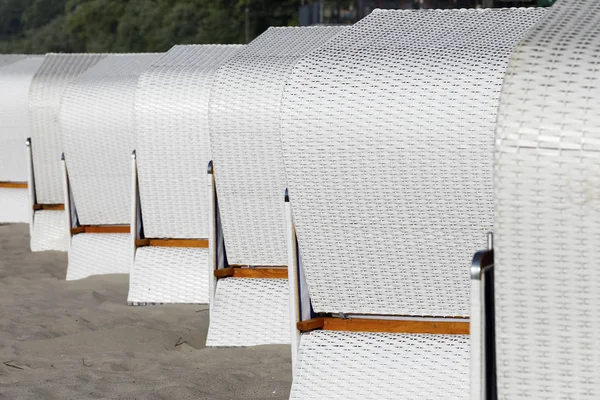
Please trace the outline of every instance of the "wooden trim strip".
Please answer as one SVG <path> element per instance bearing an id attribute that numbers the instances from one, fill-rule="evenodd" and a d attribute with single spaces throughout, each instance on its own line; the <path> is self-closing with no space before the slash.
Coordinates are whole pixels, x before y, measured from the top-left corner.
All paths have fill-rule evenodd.
<path id="1" fill-rule="evenodd" d="M 468 335 L 470 330 L 470 326 L 469 322 L 452 321 L 433 321 L 399 320 L 367 319 L 352 318 L 346 319 L 331 317 L 321 317 L 300 322 L 296 325 L 298 330 L 304 332 L 319 329 L 334 331 L 367 332 L 394 333 L 427 334 L 445 334 Z"/>
<path id="2" fill-rule="evenodd" d="M 0 188 L 6 188 L 23 189 L 27 189 L 28 187 L 28 183 L 26 182 L 0 182 Z"/>
<path id="3" fill-rule="evenodd" d="M 96 233 L 100 234 L 101 233 L 105 234 L 116 233 L 130 233 L 130 225 L 85 225 L 70 229 L 72 235 L 83 233 Z"/>
<path id="4" fill-rule="evenodd" d="M 136 246 L 139 247 L 151 246 L 160 247 L 167 247 L 190 248 L 208 248 L 209 246 L 208 239 L 155 239 L 148 238 L 136 240 Z"/>
<path id="5" fill-rule="evenodd" d="M 256 278 L 279 279 L 287 279 L 288 275 L 287 268 L 266 268 L 268 267 L 250 268 L 231 267 L 227 268 L 214 270 L 214 276 L 218 278 L 232 277 L 235 278 Z"/>
<path id="6" fill-rule="evenodd" d="M 53 210 L 64 211 L 65 209 L 65 205 L 63 204 L 35 204 L 33 205 L 33 209 L 34 211 L 45 210 Z"/>

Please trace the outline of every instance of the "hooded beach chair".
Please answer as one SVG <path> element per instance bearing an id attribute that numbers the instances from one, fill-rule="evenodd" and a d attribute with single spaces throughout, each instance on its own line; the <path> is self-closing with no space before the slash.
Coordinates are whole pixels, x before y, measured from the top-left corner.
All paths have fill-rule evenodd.
<path id="1" fill-rule="evenodd" d="M 17 61 L 32 57 L 32 56 L 27 55 L 23 54 L 0 54 L 0 67 L 1 67 L 5 65 L 11 64 Z"/>
<path id="2" fill-rule="evenodd" d="M 58 114 L 61 97 L 68 84 L 82 73 L 105 57 L 105 55 L 93 54 L 47 54 L 43 63 L 33 78 L 30 90 L 29 113 L 31 138 L 28 142 L 30 163 L 29 188 L 34 210 L 30 224 L 30 245 L 32 251 L 56 250 L 66 251 L 68 246 L 68 233 L 64 208 L 63 168 L 61 163 L 62 145 L 58 123 Z"/>
<path id="3" fill-rule="evenodd" d="M 32 211 L 28 193 L 28 178 L 29 174 L 28 161 L 24 145 L 26 140 L 30 136 L 29 129 L 29 91 L 32 79 L 44 60 L 43 56 L 32 56 L 28 58 L 21 58 L 0 67 L 0 223 L 29 223 Z"/>
<path id="4" fill-rule="evenodd" d="M 135 258 L 130 278 L 129 303 L 136 305 L 151 303 L 209 303 L 208 235 L 209 227 L 208 215 L 209 203 L 205 177 L 206 166 L 210 160 L 210 147 L 208 129 L 208 108 L 210 91 L 215 71 L 243 46 L 207 45 L 174 46 L 139 78 L 135 106 L 135 128 L 136 152 L 133 162 L 133 185 L 139 185 L 139 192 L 134 188 L 134 210 L 132 228 L 136 236 Z"/>
<path id="5" fill-rule="evenodd" d="M 286 86 L 281 105 L 281 139 L 289 192 L 288 215 L 288 249 L 292 321 L 293 399 L 482 399 L 480 335 L 477 318 L 480 300 L 476 296 L 471 311 L 470 264 L 474 250 L 484 247 L 493 219 L 492 190 L 493 137 L 501 84 L 511 51 L 522 36 L 544 14 L 542 9 L 486 9 L 409 11 L 377 10 L 297 63 Z"/>
<path id="6" fill-rule="evenodd" d="M 211 241 L 211 264 L 218 282 L 211 280 L 211 314 L 207 342 L 207 346 L 238 346 L 285 343 L 290 343 L 289 327 L 286 244 L 282 198 L 285 187 L 285 182 L 279 139 L 279 114 L 282 91 L 292 67 L 300 57 L 328 40 L 344 29 L 340 27 L 311 27 L 307 28 L 270 28 L 240 51 L 218 70 L 212 88 L 210 102 L 210 134 L 216 192 L 210 196 L 213 203 Z M 216 238 L 221 231 L 224 238 L 224 250 Z"/>
<path id="7" fill-rule="evenodd" d="M 593 0 L 558 0 L 543 20 L 520 42 L 511 59 L 502 92 L 496 137 L 495 198 L 496 208 L 494 262 L 498 399 L 599 399 L 600 395 L 600 273 L 598 266 L 600 251 L 600 2 Z"/>
<path id="8" fill-rule="evenodd" d="M 131 218 L 131 175 L 130 160 L 134 145 L 134 99 L 139 76 L 162 55 L 160 54 L 116 54 L 108 56 L 79 76 L 66 90 L 61 103 L 59 116 L 65 163 L 63 168 L 67 202 L 66 207 L 70 220 L 67 225 L 70 229 L 69 254 L 67 280 L 81 279 L 89 276 L 116 273 L 129 273 L 133 258 L 132 237 L 129 233 Z"/>

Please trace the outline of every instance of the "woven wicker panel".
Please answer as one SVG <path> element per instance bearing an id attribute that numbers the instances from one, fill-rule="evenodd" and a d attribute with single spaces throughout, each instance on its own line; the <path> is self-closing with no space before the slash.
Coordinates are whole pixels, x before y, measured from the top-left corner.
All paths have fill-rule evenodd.
<path id="1" fill-rule="evenodd" d="M 47 54 L 44 62 L 32 80 L 30 91 L 30 119 L 36 195 L 38 203 L 47 204 L 59 204 L 64 203 L 64 196 L 62 178 L 62 165 L 60 161 L 63 150 L 58 122 L 58 112 L 62 95 L 70 82 L 93 65 L 105 57 L 105 55 L 83 54 Z"/>
<path id="2" fill-rule="evenodd" d="M 66 216 L 64 211 L 58 211 L 43 210 L 34 212 L 33 225 L 31 228 L 31 239 L 30 243 L 31 251 L 35 252 L 52 250 L 57 251 L 67 251 L 69 242 L 69 234 L 66 221 Z"/>
<path id="3" fill-rule="evenodd" d="M 345 28 L 335 27 L 313 27 L 309 28 L 270 28 L 233 57 L 229 62 L 219 69 L 211 92 L 210 109 L 210 132 L 216 183 L 228 261 L 233 264 L 266 265 L 287 265 L 284 223 L 284 191 L 286 186 L 281 155 L 279 135 L 279 118 L 281 94 L 292 67 L 300 57 L 327 41 Z"/>
<path id="4" fill-rule="evenodd" d="M 539 25 L 519 45 L 511 60 L 502 94 L 497 133 L 495 182 L 496 216 L 495 265 L 497 354 L 499 399 L 600 399 L 600 271 L 598 267 L 600 227 L 600 4 L 593 0 L 559 0 Z"/>
<path id="5" fill-rule="evenodd" d="M 30 202 L 27 188 L 26 189 L 0 188 L 0 223 L 30 223 Z"/>
<path id="6" fill-rule="evenodd" d="M 209 303 L 209 298 L 208 288 L 209 280 L 208 259 L 208 249 L 190 248 L 143 247 L 137 250 L 134 264 L 130 276 L 128 302 L 135 304 L 160 303 Z"/>
<path id="7" fill-rule="evenodd" d="M 218 280 L 215 301 L 210 317 L 210 324 L 206 344 L 208 346 L 250 346 L 270 344 L 290 344 L 289 297 L 288 279 L 225 278 Z"/>
<path id="8" fill-rule="evenodd" d="M 65 92 L 60 108 L 59 117 L 63 143 L 71 187 L 80 223 L 85 224 L 129 224 L 131 219 L 131 153 L 134 148 L 134 120 L 133 116 L 135 93 L 139 76 L 162 55 L 159 54 L 124 54 L 108 56 L 89 69 L 74 81 Z"/>
<path id="9" fill-rule="evenodd" d="M 126 273 L 130 273 L 131 263 L 133 258 L 131 242 L 131 238 L 129 234 L 79 234 L 72 237 L 71 242 L 71 248 L 69 252 L 69 263 L 67 271 L 66 280 L 75 280 L 84 278 L 95 275 Z"/>
<path id="10" fill-rule="evenodd" d="M 481 10 L 407 11 L 376 11 L 298 63 L 286 87 L 282 102 L 282 141 L 293 212 L 307 280 L 315 311 L 412 315 L 465 316 L 469 314 L 469 280 L 470 262 L 475 251 L 486 247 L 486 232 L 492 228 L 492 183 L 493 139 L 500 88 L 510 53 L 519 39 L 544 13 L 539 9 L 487 9 Z"/>
<path id="11" fill-rule="evenodd" d="M 166 238 L 208 238 L 208 202 L 206 186 L 206 168 L 211 158 L 208 128 L 208 109 L 210 89 L 216 69 L 243 46 L 201 45 L 185 46 L 175 46 L 142 75 L 139 80 L 135 106 L 135 125 L 139 183 L 144 231 L 147 237 Z"/>
<path id="12" fill-rule="evenodd" d="M 0 181 L 9 181 L 26 182 L 28 178 L 28 170 L 25 146 L 25 140 L 30 136 L 29 127 L 29 91 L 32 78 L 43 62 L 44 57 L 33 57 L 12 63 L 0 68 Z"/>
<path id="13" fill-rule="evenodd" d="M 460 335 L 436 335 L 317 331 L 302 336 L 299 352 L 299 362 L 295 374 L 290 399 L 303 400 L 326 398 L 344 400 L 372 400 L 393 399 L 413 400 L 432 399 L 469 399 L 469 337 Z"/>

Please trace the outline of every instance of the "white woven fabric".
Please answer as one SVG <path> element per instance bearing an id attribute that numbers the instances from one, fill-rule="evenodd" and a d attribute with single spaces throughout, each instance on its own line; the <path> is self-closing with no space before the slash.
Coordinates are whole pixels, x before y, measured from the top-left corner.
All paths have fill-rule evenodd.
<path id="1" fill-rule="evenodd" d="M 495 265 L 498 390 L 500 399 L 600 399 L 600 269 L 598 269 L 600 224 L 600 3 L 594 0 L 559 0 L 535 29 L 520 43 L 511 60 L 501 98 L 497 131 L 495 185 L 496 207 Z"/>
<path id="2" fill-rule="evenodd" d="M 35 184 L 37 202 L 41 204 L 60 204 L 64 203 L 61 156 L 63 151 L 58 120 L 59 105 L 63 93 L 71 81 L 92 66 L 105 57 L 105 55 L 91 54 L 48 54 L 32 81 L 30 92 L 30 118 Z"/>
<path id="3" fill-rule="evenodd" d="M 174 46 L 139 78 L 135 104 L 135 144 L 138 166 L 138 177 L 144 234 L 151 238 L 205 238 L 209 237 L 208 220 L 208 199 L 206 187 L 206 168 L 211 158 L 208 128 L 208 109 L 210 90 L 215 70 L 243 46 L 202 45 Z M 162 248 L 140 248 L 137 253 L 130 279 L 129 302 L 134 303 L 208 303 L 208 249 Z"/>
<path id="4" fill-rule="evenodd" d="M 209 281 L 208 258 L 208 249 L 194 248 L 146 247 L 137 248 L 134 265 L 131 271 L 128 302 L 132 304 L 165 303 L 190 303 L 195 304 L 208 303 L 209 299 L 208 287 Z"/>
<path id="5" fill-rule="evenodd" d="M 29 91 L 32 79 L 44 60 L 44 57 L 33 57 L 12 63 L 0 68 L 0 143 L 0 181 L 28 182 L 28 168 L 26 159 L 25 140 L 30 136 L 29 121 Z"/>
<path id="6" fill-rule="evenodd" d="M 89 225 L 129 224 L 131 211 L 131 177 L 130 158 L 134 145 L 134 119 L 133 115 L 135 94 L 138 78 L 149 66 L 159 58 L 161 54 L 121 54 L 108 56 L 89 69 L 74 81 L 65 92 L 60 107 L 59 118 L 70 183 L 80 224 Z"/>
<path id="7" fill-rule="evenodd" d="M 27 189 L 0 188 L 0 223 L 30 223 L 30 202 Z"/>
<path id="8" fill-rule="evenodd" d="M 216 73 L 211 93 L 210 106 L 210 133 L 220 211 L 228 260 L 230 264 L 263 265 L 287 265 L 283 197 L 286 185 L 281 156 L 279 134 L 279 118 L 281 94 L 292 67 L 301 56 L 316 48 L 344 29 L 340 27 L 312 27 L 308 28 L 270 28 L 240 51 Z"/>
<path id="9" fill-rule="evenodd" d="M 139 79 L 135 105 L 135 116 L 136 150 L 138 163 L 139 185 L 144 230 L 146 237 L 159 238 L 208 238 L 208 201 L 206 187 L 206 168 L 211 158 L 208 130 L 208 109 L 210 90 L 215 70 L 243 46 L 201 45 L 174 47 L 146 71 Z"/>
<path id="10" fill-rule="evenodd" d="M 69 252 L 69 262 L 66 279 L 71 280 L 81 279 L 95 275 L 126 273 L 130 272 L 131 261 L 133 257 L 133 250 L 131 244 L 131 239 L 129 234 L 105 234 L 86 233 L 73 236 L 71 240 L 71 248 Z"/>
<path id="11" fill-rule="evenodd" d="M 359 399 L 364 400 L 376 400 L 469 399 L 469 393 L 464 389 L 468 387 L 469 351 L 469 337 L 460 335 L 432 335 L 315 331 L 302 336 L 299 357 L 299 364 L 293 384 L 290 399 L 319 399 L 323 398 L 339 400 Z"/>
<path id="12" fill-rule="evenodd" d="M 542 9 L 483 9 L 479 10 L 400 11 L 379 9 L 297 63 L 282 99 L 281 134 L 292 207 L 303 265 L 315 311 L 406 315 L 468 316 L 470 311 L 469 274 L 472 254 L 486 246 L 486 232 L 491 230 L 493 217 L 492 188 L 493 139 L 500 88 L 510 54 L 519 39 L 544 14 Z"/>
<path id="13" fill-rule="evenodd" d="M 28 170 L 25 143 L 26 138 L 30 136 L 29 129 L 29 91 L 32 78 L 43 62 L 44 58 L 37 55 L 30 58 L 20 59 L 16 56 L 11 63 L 8 62 L 0 68 L 0 182 L 28 182 Z M 30 223 L 30 202 L 27 189 L 0 189 L 0 223 Z"/>
<path id="14" fill-rule="evenodd" d="M 63 211 L 42 210 L 34 212 L 33 223 L 31 230 L 31 239 L 30 243 L 31 251 L 35 252 L 52 250 L 59 251 L 67 251 L 69 242 L 69 232 L 67 228 L 65 212 Z"/>
<path id="15" fill-rule="evenodd" d="M 62 146 L 58 121 L 58 113 L 62 94 L 73 79 L 106 56 L 97 54 L 47 54 L 43 63 L 33 78 L 30 89 L 29 113 L 30 131 L 32 142 L 31 149 L 32 153 L 36 201 L 41 204 L 64 204 L 63 176 L 63 167 L 61 162 Z M 69 240 L 69 235 L 63 211 L 37 211 L 33 220 L 34 225 L 32 229 L 31 244 L 32 251 L 54 250 L 67 251 Z"/>
<path id="16" fill-rule="evenodd" d="M 289 302 L 288 304 L 289 292 L 287 279 L 231 278 L 226 278 L 218 280 L 214 306 L 211 313 L 206 346 L 250 346 L 270 344 L 290 344 L 290 339 Z"/>
<path id="17" fill-rule="evenodd" d="M 28 57 L 30 57 L 29 56 L 22 54 L 0 54 L 0 67 L 22 60 Z"/>

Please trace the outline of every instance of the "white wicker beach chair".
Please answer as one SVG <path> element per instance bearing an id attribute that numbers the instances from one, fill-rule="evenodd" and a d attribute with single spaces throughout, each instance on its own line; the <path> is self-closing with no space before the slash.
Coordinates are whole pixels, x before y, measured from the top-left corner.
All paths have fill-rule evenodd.
<path id="1" fill-rule="evenodd" d="M 135 112 L 136 154 L 133 161 L 133 185 L 139 184 L 139 192 L 134 188 L 134 208 L 132 227 L 137 236 L 135 257 L 130 278 L 129 303 L 135 305 L 153 303 L 209 303 L 208 236 L 208 215 L 209 203 L 205 177 L 206 166 L 210 160 L 210 147 L 208 129 L 208 109 L 210 89 L 216 69 L 243 46 L 207 45 L 174 46 L 140 77 L 136 93 Z"/>
<path id="2" fill-rule="evenodd" d="M 28 140 L 29 153 L 29 191 L 34 210 L 30 224 L 31 244 L 31 251 L 57 250 L 66 252 L 68 245 L 68 231 L 65 224 L 64 197 L 61 157 L 62 147 L 58 122 L 58 112 L 62 94 L 70 82 L 105 56 L 98 54 L 47 54 L 43 63 L 31 82 L 29 110 L 31 140 Z"/>
<path id="3" fill-rule="evenodd" d="M 479 297 L 470 291 L 470 262 L 473 251 L 485 245 L 493 220 L 492 189 L 493 138 L 501 83 L 513 46 L 543 14 L 542 9 L 489 9 L 479 10 L 376 11 L 297 63 L 283 93 L 281 115 L 281 138 L 290 199 L 288 236 L 294 378 L 291 399 L 483 399 L 481 384 L 481 337 L 478 315 Z M 475 311 L 471 311 L 471 294 Z"/>
<path id="4" fill-rule="evenodd" d="M 282 91 L 292 67 L 299 58 L 343 30 L 339 27 L 313 27 L 309 28 L 270 28 L 233 57 L 230 61 L 220 68 L 215 77 L 210 100 L 210 134 L 217 196 L 211 195 L 211 199 L 218 202 L 220 225 L 216 224 L 216 212 L 211 212 L 214 228 L 210 243 L 212 254 L 210 261 L 219 280 L 211 279 L 211 318 L 207 342 L 207 346 L 237 346 L 284 343 L 290 343 L 289 327 L 286 245 L 282 199 L 285 183 L 279 136 L 279 114 Z M 217 259 L 224 260 L 224 253 L 216 251 L 218 246 L 215 236 L 222 226 L 227 262 L 218 263 Z"/>
<path id="5" fill-rule="evenodd" d="M 0 54 L 0 67 L 31 57 L 30 55 L 20 54 Z"/>
<path id="6" fill-rule="evenodd" d="M 79 76 L 66 90 L 61 103 L 59 116 L 65 163 L 64 169 L 66 208 L 69 219 L 68 226 L 71 234 L 67 280 L 81 279 L 93 275 L 117 273 L 129 273 L 133 257 L 133 250 L 130 232 L 131 210 L 131 187 L 130 156 L 134 146 L 134 100 L 138 77 L 162 55 L 160 54 L 120 54 L 108 56 Z"/>
<path id="7" fill-rule="evenodd" d="M 600 271 L 598 267 L 600 230 L 600 2 L 593 0 L 559 0 L 518 46 L 510 62 L 501 96 L 496 141 L 495 190 L 496 217 L 495 224 L 495 290 L 498 399 L 600 399 Z"/>
<path id="8" fill-rule="evenodd" d="M 0 223 L 29 223 L 31 216 L 31 203 L 28 197 L 28 173 L 27 156 L 23 145 L 29 136 L 29 91 L 32 79 L 44 60 L 43 56 L 34 56 L 27 58 L 22 58 L 0 67 Z"/>

